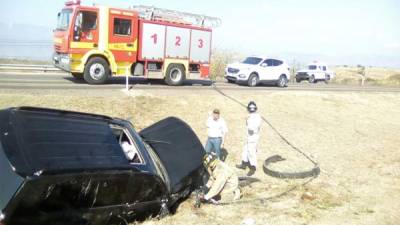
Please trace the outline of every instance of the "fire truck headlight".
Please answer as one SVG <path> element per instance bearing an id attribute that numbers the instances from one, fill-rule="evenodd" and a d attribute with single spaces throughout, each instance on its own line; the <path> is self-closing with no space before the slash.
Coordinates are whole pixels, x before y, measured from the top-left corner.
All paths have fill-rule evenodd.
<path id="1" fill-rule="evenodd" d="M 65 57 L 61 58 L 61 63 L 65 64 L 69 64 L 70 63 L 70 59 Z"/>

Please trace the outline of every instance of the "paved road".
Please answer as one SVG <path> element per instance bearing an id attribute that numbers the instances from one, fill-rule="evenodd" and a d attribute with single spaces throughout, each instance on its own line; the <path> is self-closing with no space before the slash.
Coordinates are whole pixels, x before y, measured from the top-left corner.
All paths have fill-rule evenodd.
<path id="1" fill-rule="evenodd" d="M 82 81 L 77 80 L 68 74 L 62 73 L 32 73 L 32 74 L 13 72 L 0 72 L 0 89 L 20 89 L 24 90 L 31 89 L 35 89 L 39 90 L 44 89 L 54 90 L 87 89 L 108 90 L 117 89 L 123 89 L 125 84 L 125 77 L 120 77 L 112 78 L 108 84 L 102 85 L 89 85 Z M 265 85 L 252 88 L 223 82 L 219 82 L 215 85 L 222 90 L 254 91 L 261 90 L 288 91 L 298 90 L 313 91 L 346 91 L 369 92 L 400 92 L 400 88 L 394 88 L 374 86 L 367 86 L 363 87 L 357 86 L 343 85 L 325 84 L 322 82 L 315 84 L 310 84 L 306 82 L 298 83 L 290 83 L 288 88 L 280 88 L 273 86 L 269 86 Z M 130 78 L 129 80 L 131 88 L 138 89 L 154 89 L 167 90 L 171 89 L 176 90 L 188 90 L 192 89 L 201 90 L 210 90 L 213 88 L 210 81 L 193 81 L 185 83 L 185 85 L 177 87 L 164 85 L 163 81 L 157 80 L 148 80 L 137 78 Z"/>

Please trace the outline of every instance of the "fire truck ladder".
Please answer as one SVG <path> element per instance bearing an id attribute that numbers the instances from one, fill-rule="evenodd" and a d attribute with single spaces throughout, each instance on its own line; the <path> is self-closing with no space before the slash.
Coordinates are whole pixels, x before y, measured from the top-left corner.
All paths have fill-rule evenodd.
<path id="1" fill-rule="evenodd" d="M 220 26 L 221 22 L 219 18 L 207 16 L 203 15 L 184 12 L 173 10 L 158 8 L 151 6 L 146 6 L 141 5 L 137 6 L 133 6 L 132 9 L 138 11 L 141 18 L 148 20 L 156 20 L 172 22 L 179 23 L 187 24 L 204 27 L 216 27 Z"/>

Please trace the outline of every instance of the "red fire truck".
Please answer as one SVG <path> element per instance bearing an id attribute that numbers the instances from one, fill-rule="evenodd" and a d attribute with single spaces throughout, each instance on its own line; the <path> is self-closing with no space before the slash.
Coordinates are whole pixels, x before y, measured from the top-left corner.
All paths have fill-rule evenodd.
<path id="1" fill-rule="evenodd" d="M 58 15 L 58 23 L 54 33 L 54 49 L 53 62 L 56 67 L 69 72 L 77 79 L 83 79 L 90 84 L 104 84 L 110 76 L 130 75 L 147 78 L 164 79 L 168 85 L 181 85 L 185 79 L 205 79 L 209 77 L 212 31 L 212 27 L 218 26 L 221 22 L 218 18 L 145 6 L 134 6 L 129 9 L 120 9 L 103 6 L 82 6 L 79 0 L 65 2 L 65 6 Z"/>

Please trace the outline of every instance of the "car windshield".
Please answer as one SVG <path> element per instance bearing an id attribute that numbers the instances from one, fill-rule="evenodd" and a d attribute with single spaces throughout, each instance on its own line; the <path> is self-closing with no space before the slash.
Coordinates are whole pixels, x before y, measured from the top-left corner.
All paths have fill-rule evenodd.
<path id="1" fill-rule="evenodd" d="M 315 65 L 309 65 L 308 68 L 310 70 L 316 70 L 317 68 L 317 66 Z"/>
<path id="2" fill-rule="evenodd" d="M 247 57 L 242 63 L 244 64 L 248 64 L 255 65 L 261 62 L 262 59 L 261 58 L 253 57 Z"/>
<path id="3" fill-rule="evenodd" d="M 67 30 L 70 23 L 72 12 L 72 10 L 68 9 L 64 9 L 58 14 L 57 29 L 58 30 Z"/>

